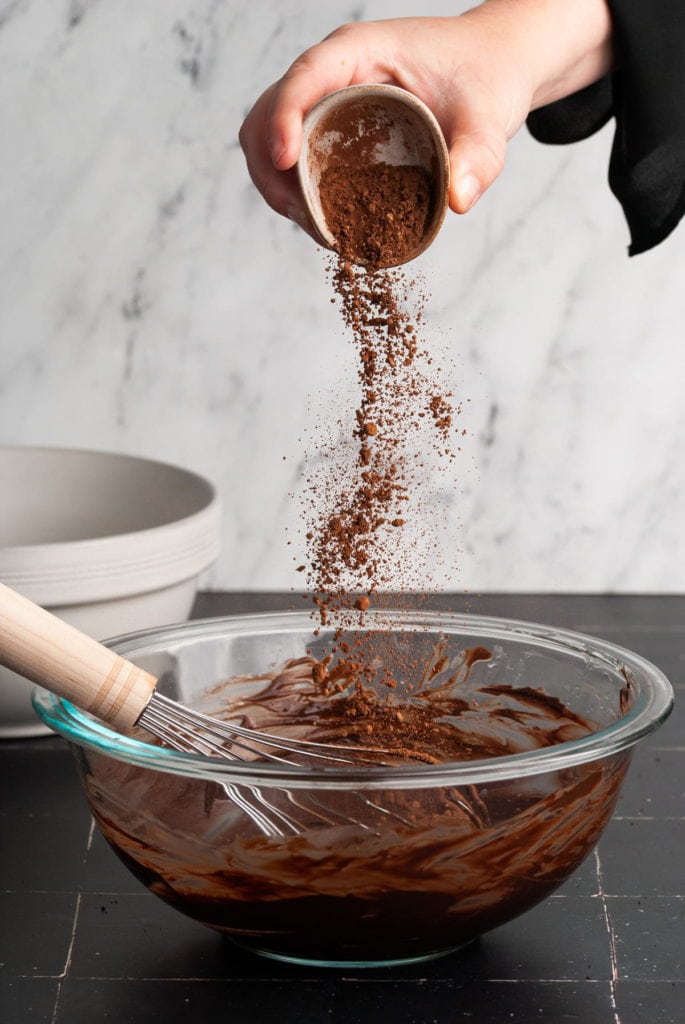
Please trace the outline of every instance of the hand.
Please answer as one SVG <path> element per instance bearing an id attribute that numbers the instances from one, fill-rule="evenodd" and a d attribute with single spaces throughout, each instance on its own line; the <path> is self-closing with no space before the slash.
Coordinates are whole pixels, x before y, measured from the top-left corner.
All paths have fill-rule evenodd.
<path id="1" fill-rule="evenodd" d="M 451 155 L 450 207 L 457 213 L 466 213 L 496 178 L 504 165 L 507 142 L 523 123 L 530 110 L 576 91 L 603 75 L 611 65 L 610 20 L 605 0 L 491 0 L 463 15 L 445 18 L 411 18 L 344 25 L 298 58 L 282 78 L 263 93 L 244 122 L 239 135 L 251 177 L 269 205 L 317 237 L 308 220 L 294 169 L 301 147 L 303 117 L 315 102 L 333 90 L 359 83 L 390 83 L 406 89 L 429 105 L 442 128 Z"/>

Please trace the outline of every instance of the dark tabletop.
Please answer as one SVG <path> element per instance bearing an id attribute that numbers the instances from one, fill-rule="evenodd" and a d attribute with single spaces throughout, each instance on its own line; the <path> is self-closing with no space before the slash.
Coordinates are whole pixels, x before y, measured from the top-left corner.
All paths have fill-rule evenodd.
<path id="1" fill-rule="evenodd" d="M 220 1021 L 232 1024 L 415 1024 L 577 1022 L 584 1024 L 681 1024 L 685 1021 L 684 922 L 685 890 L 685 734 L 682 704 L 661 729 L 639 746 L 615 815 L 596 850 L 561 890 L 539 906 L 456 954 L 414 967 L 346 971 L 291 967 L 244 953 L 221 936 L 178 914 L 136 883 L 93 829 L 67 745 L 58 737 L 0 742 L 1 805 L 0 1020 L 4 1024 L 92 1024 L 99 1021 L 171 1024 Z M 685 687 L 685 597 L 492 596 L 434 598 L 433 605 L 550 623 L 601 636 L 639 652 L 663 669 L 682 698 Z M 195 604 L 196 617 L 289 607 L 292 595 L 201 594 Z"/>

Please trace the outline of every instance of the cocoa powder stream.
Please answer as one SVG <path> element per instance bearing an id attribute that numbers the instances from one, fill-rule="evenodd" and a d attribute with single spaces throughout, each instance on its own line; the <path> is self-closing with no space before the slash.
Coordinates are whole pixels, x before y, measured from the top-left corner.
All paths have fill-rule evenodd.
<path id="1" fill-rule="evenodd" d="M 455 433 L 451 395 L 443 393 L 436 380 L 438 373 L 419 336 L 424 298 L 421 288 L 400 269 L 383 269 L 384 265 L 397 263 L 416 251 L 433 205 L 430 177 L 422 167 L 367 162 L 362 141 L 357 143 L 354 163 L 335 164 L 322 172 L 319 183 L 322 208 L 338 249 L 328 266 L 334 293 L 357 354 L 361 398 L 355 414 L 354 441 L 356 457 L 345 473 L 332 472 L 325 481 L 317 473 L 308 478 L 309 498 L 305 511 L 307 550 L 307 577 L 323 625 L 332 622 L 338 627 L 336 652 L 344 655 L 334 674 L 350 677 L 351 658 L 360 680 L 373 674 L 365 662 L 362 642 L 357 639 L 352 652 L 344 632 L 390 584 L 395 589 L 410 590 L 415 583 L 402 544 L 410 504 L 424 520 L 423 529 L 430 529 L 430 516 L 421 507 L 420 494 L 424 468 L 420 453 L 415 450 L 417 431 L 425 438 L 429 426 L 429 443 L 441 457 L 453 457 L 451 442 Z M 324 686 L 335 681 L 333 670 L 324 664 L 317 670 L 318 681 Z"/>

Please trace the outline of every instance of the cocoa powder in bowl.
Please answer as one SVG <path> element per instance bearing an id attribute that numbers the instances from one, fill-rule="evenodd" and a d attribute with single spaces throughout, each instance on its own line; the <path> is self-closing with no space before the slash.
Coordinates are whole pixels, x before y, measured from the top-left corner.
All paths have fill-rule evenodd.
<path id="1" fill-rule="evenodd" d="M 421 166 L 374 163 L 364 166 L 332 165 L 323 171 L 319 183 L 321 205 L 328 227 L 336 240 L 339 253 L 356 264 L 378 267 L 403 263 L 419 250 L 433 207 L 431 180 L 426 170 Z"/>
<path id="2" fill-rule="evenodd" d="M 362 97 L 339 104 L 324 116 L 311 135 L 309 168 L 316 181 L 321 212 L 338 253 L 354 263 L 375 269 L 398 265 L 418 255 L 436 218 L 438 198 L 436 184 L 440 176 L 434 141 L 416 111 L 397 99 Z"/>

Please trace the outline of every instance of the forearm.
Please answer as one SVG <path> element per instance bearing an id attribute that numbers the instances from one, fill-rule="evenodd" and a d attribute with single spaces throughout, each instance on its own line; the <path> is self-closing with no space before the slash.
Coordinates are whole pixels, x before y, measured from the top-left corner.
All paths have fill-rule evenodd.
<path id="1" fill-rule="evenodd" d="M 481 6 L 467 13 L 464 18 L 474 17 L 489 23 L 492 33 L 503 36 L 507 44 L 520 54 L 530 79 L 531 109 L 535 109 L 577 92 L 605 75 L 613 66 L 612 24 L 607 0 L 486 0 Z"/>

